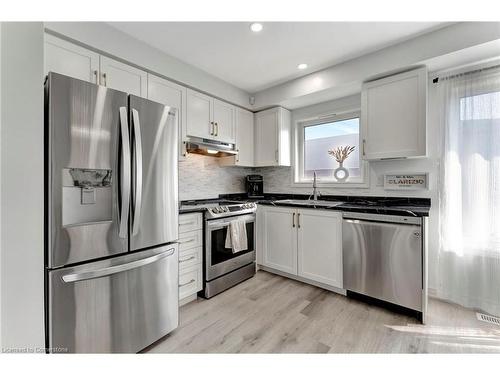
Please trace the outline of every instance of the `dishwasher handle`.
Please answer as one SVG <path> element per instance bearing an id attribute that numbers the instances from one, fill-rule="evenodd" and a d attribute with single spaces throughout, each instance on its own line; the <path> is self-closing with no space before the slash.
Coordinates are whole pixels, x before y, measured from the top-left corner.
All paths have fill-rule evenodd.
<path id="1" fill-rule="evenodd" d="M 345 212 L 343 215 L 344 222 L 356 223 L 361 221 L 372 222 L 390 223 L 408 225 L 422 225 L 422 218 L 420 217 L 403 216 L 397 215 L 374 214 L 360 213 L 353 213 Z"/>

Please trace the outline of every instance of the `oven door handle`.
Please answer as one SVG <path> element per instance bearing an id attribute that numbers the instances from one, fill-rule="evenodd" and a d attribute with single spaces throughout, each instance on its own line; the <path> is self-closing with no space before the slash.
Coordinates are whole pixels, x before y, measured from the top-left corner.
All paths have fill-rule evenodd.
<path id="1" fill-rule="evenodd" d="M 212 230 L 217 230 L 221 229 L 226 228 L 230 225 L 231 222 L 226 222 L 222 224 L 218 223 L 209 223 L 207 226 L 208 229 L 214 231 Z M 253 219 L 249 220 L 245 220 L 245 224 L 252 223 L 253 223 L 256 221 Z"/>

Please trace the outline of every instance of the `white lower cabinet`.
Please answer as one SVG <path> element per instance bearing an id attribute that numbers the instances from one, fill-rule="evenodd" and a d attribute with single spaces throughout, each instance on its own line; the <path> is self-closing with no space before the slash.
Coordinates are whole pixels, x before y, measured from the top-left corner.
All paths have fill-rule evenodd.
<path id="1" fill-rule="evenodd" d="M 185 299 L 195 294 L 202 289 L 202 269 L 200 265 L 183 268 L 179 272 L 179 300 Z"/>
<path id="2" fill-rule="evenodd" d="M 306 281 L 308 280 L 341 289 L 342 285 L 342 216 L 340 212 L 314 209 L 300 209 L 259 205 L 257 215 L 258 226 L 257 239 L 257 262 L 265 267 L 297 276 Z"/>
<path id="3" fill-rule="evenodd" d="M 298 276 L 342 289 L 342 273 L 343 269 L 342 264 L 342 214 L 339 212 L 323 210 L 304 210 L 298 210 L 298 215 L 297 219 L 298 223 L 297 231 L 298 235 L 297 247 L 298 263 Z"/>
<path id="4" fill-rule="evenodd" d="M 270 206 L 259 206 L 259 210 L 261 214 L 257 220 L 260 222 L 262 241 L 262 264 L 277 270 L 293 274 L 297 274 L 297 235 L 296 226 L 294 221 L 297 215 L 297 210 L 286 208 Z"/>
<path id="5" fill-rule="evenodd" d="M 181 305 L 195 299 L 198 291 L 202 290 L 203 284 L 203 277 L 202 260 L 203 254 L 202 213 L 187 213 L 179 215 L 179 298 Z"/>

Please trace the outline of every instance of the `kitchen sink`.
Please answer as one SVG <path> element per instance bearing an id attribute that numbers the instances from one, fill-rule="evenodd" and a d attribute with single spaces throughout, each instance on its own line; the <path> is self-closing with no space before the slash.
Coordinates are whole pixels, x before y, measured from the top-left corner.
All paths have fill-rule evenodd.
<path id="1" fill-rule="evenodd" d="M 317 200 L 316 201 L 312 200 L 305 200 L 289 199 L 286 199 L 282 200 L 278 200 L 273 203 L 278 204 L 285 204 L 298 205 L 311 206 L 311 205 L 323 207 L 334 207 L 343 204 L 344 202 L 337 201 Z"/>

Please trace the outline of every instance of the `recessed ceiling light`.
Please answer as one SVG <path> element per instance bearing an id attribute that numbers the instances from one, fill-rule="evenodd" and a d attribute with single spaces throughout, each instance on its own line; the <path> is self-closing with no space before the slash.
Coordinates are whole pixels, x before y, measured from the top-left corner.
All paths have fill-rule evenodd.
<path id="1" fill-rule="evenodd" d="M 263 25 L 260 23 L 252 23 L 250 26 L 251 31 L 255 32 L 259 32 L 263 29 Z"/>
<path id="2" fill-rule="evenodd" d="M 301 70 L 303 70 L 307 68 L 308 66 L 307 64 L 303 63 L 300 64 L 296 67 Z"/>

